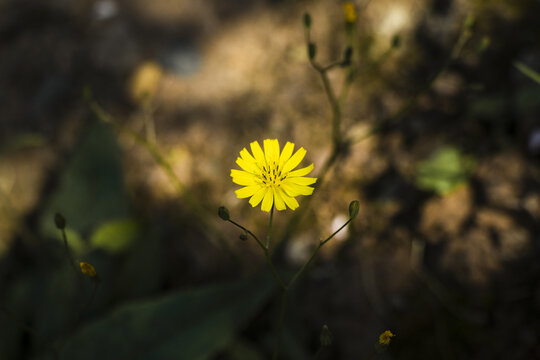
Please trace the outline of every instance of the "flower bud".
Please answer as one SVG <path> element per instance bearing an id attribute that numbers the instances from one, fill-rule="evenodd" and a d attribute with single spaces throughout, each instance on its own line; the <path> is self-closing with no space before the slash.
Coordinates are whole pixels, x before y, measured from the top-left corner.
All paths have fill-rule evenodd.
<path id="1" fill-rule="evenodd" d="M 243 232 L 245 233 L 240 234 L 239 238 L 241 239 L 239 240 L 246 241 L 248 240 L 248 236 L 247 232 Z"/>
<path id="2" fill-rule="evenodd" d="M 391 338 L 395 336 L 390 330 L 385 330 L 379 337 L 379 345 L 386 346 L 387 346 L 390 344 Z"/>
<path id="3" fill-rule="evenodd" d="M 354 24 L 355 23 L 357 19 L 357 15 L 354 3 L 350 1 L 347 1 L 343 3 L 344 15 L 346 23 L 350 24 Z"/>
<path id="4" fill-rule="evenodd" d="M 354 218 L 358 215 L 359 209 L 359 204 L 358 200 L 355 200 L 351 202 L 349 206 L 349 216 L 352 220 Z"/>
<path id="5" fill-rule="evenodd" d="M 310 29 L 311 27 L 312 22 L 311 17 L 309 13 L 304 13 L 303 18 L 303 22 L 304 26 L 306 29 Z"/>
<path id="6" fill-rule="evenodd" d="M 79 263 L 81 270 L 82 273 L 87 275 L 91 277 L 95 277 L 97 274 L 97 273 L 94 267 L 90 264 L 86 262 L 79 262 Z"/>
<path id="7" fill-rule="evenodd" d="M 59 213 L 56 213 L 54 219 L 56 227 L 60 230 L 61 230 L 65 229 L 66 225 L 66 221 L 64 217 Z"/>
<path id="8" fill-rule="evenodd" d="M 222 206 L 218 208 L 218 214 L 221 219 L 225 221 L 229 221 L 230 220 L 230 216 L 229 211 L 226 207 Z"/>
<path id="9" fill-rule="evenodd" d="M 342 67 L 345 67 L 350 65 L 353 52 L 353 48 L 350 46 L 349 46 L 345 49 L 344 53 L 343 60 L 341 64 Z"/>
<path id="10" fill-rule="evenodd" d="M 396 49 L 400 47 L 401 45 L 401 36 L 398 34 L 396 34 L 392 37 L 391 42 L 391 47 L 394 49 Z"/>
<path id="11" fill-rule="evenodd" d="M 333 335 L 330 331 L 327 325 L 323 325 L 320 335 L 320 343 L 322 347 L 326 347 L 332 345 Z"/>
<path id="12" fill-rule="evenodd" d="M 314 60 L 316 56 L 317 49 L 315 44 L 311 42 L 308 45 L 308 56 L 310 60 Z"/>

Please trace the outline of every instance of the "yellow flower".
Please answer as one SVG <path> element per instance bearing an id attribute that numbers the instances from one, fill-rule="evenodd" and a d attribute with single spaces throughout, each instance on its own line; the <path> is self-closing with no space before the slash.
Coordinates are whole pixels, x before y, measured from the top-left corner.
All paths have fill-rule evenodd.
<path id="1" fill-rule="evenodd" d="M 379 337 L 379 344 L 382 345 L 389 345 L 391 338 L 395 336 L 391 331 L 387 330 L 386 329 Z"/>
<path id="2" fill-rule="evenodd" d="M 348 23 L 355 23 L 357 19 L 356 9 L 355 8 L 354 3 L 350 1 L 346 1 L 343 5 L 345 16 L 345 21 Z"/>
<path id="3" fill-rule="evenodd" d="M 303 168 L 292 171 L 299 165 L 307 151 L 302 147 L 293 154 L 294 144 L 288 141 L 281 152 L 278 139 L 267 139 L 263 141 L 264 153 L 257 141 L 250 143 L 252 156 L 245 147 L 241 152 L 236 162 L 243 170 L 232 169 L 230 175 L 234 183 L 245 186 L 235 192 L 238 198 L 250 198 L 249 202 L 255 208 L 262 200 L 261 210 L 269 212 L 275 203 L 276 210 L 285 210 L 287 206 L 293 210 L 299 206 L 295 197 L 301 195 L 312 195 L 314 188 L 309 186 L 316 182 L 316 178 L 303 176 L 311 172 L 313 168 L 313 164 Z"/>
<path id="4" fill-rule="evenodd" d="M 81 262 L 79 263 L 81 270 L 81 272 L 91 277 L 95 277 L 97 274 L 95 268 L 90 264 L 86 262 Z"/>

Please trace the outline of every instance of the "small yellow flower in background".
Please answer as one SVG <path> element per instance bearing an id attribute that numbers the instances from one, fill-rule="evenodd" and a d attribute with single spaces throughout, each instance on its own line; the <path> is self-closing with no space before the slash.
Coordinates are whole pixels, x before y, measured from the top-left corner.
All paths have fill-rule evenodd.
<path id="1" fill-rule="evenodd" d="M 149 61 L 143 63 L 136 69 L 131 78 L 129 91 L 132 99 L 136 102 L 140 103 L 151 100 L 157 92 L 160 81 L 163 75 L 163 69 L 155 62 Z"/>
<path id="2" fill-rule="evenodd" d="M 311 172 L 313 168 L 313 164 L 303 168 L 292 171 L 300 164 L 307 151 L 302 147 L 293 154 L 294 144 L 290 142 L 286 143 L 281 152 L 278 139 L 267 139 L 263 141 L 264 152 L 257 141 L 250 143 L 252 156 L 245 147 L 241 152 L 236 162 L 243 170 L 232 169 L 230 175 L 234 183 L 245 186 L 235 192 L 238 198 L 250 198 L 249 203 L 255 208 L 262 200 L 261 210 L 269 212 L 274 204 L 277 210 L 285 210 L 287 206 L 293 210 L 299 206 L 295 197 L 301 195 L 312 195 L 314 188 L 309 186 L 316 182 L 316 178 L 303 176 Z"/>
<path id="3" fill-rule="evenodd" d="M 86 262 L 81 262 L 79 263 L 81 270 L 81 272 L 91 277 L 95 277 L 97 274 L 95 268 L 90 264 Z"/>
<path id="4" fill-rule="evenodd" d="M 357 19 L 357 15 L 354 3 L 350 1 L 346 1 L 343 5 L 345 17 L 345 21 L 348 23 L 355 23 Z"/>
<path id="5" fill-rule="evenodd" d="M 379 344 L 382 345 L 389 345 L 391 338 L 395 336 L 391 331 L 387 330 L 386 329 L 379 337 Z"/>

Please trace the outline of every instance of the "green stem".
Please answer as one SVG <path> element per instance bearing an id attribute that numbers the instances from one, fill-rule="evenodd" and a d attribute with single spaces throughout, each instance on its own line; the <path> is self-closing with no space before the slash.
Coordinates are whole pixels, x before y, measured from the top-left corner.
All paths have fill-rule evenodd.
<path id="1" fill-rule="evenodd" d="M 66 253 L 71 266 L 73 270 L 78 278 L 81 278 L 81 272 L 77 270 L 74 259 L 69 248 L 67 240 L 67 236 L 65 230 L 66 229 L 61 229 L 61 232 L 65 248 Z"/>
<path id="2" fill-rule="evenodd" d="M 276 270 L 271 258 L 268 248 L 258 239 L 256 235 L 249 230 L 243 226 L 230 219 L 228 221 L 234 225 L 238 227 L 244 231 L 252 237 L 263 251 L 267 262 L 274 277 L 279 284 L 282 289 L 286 289 L 286 286 Z"/>
<path id="3" fill-rule="evenodd" d="M 288 285 L 289 289 L 296 281 L 305 271 L 307 268 L 311 263 L 320 249 L 321 248 L 338 233 L 346 226 L 352 221 L 352 218 L 348 218 L 350 219 L 346 222 L 338 229 L 328 237 L 324 240 L 320 241 L 317 247 L 315 248 L 307 262 L 303 264 L 303 265 L 297 272 L 290 281 Z"/>
<path id="4" fill-rule="evenodd" d="M 230 219 L 228 221 L 234 225 L 238 227 L 243 230 L 253 238 L 261 248 L 264 251 L 266 251 L 266 248 L 262 243 L 257 237 L 255 234 L 254 234 L 249 230 L 243 226 Z"/>
<path id="5" fill-rule="evenodd" d="M 241 263 L 242 259 L 227 242 L 209 219 L 211 218 L 208 210 L 201 206 L 198 200 L 187 190 L 184 185 L 177 176 L 172 167 L 155 143 L 150 142 L 147 138 L 129 129 L 118 122 L 109 114 L 94 100 L 89 96 L 88 103 L 90 108 L 100 121 L 111 124 L 118 132 L 126 134 L 138 144 L 148 151 L 156 163 L 166 175 L 178 194 L 187 204 L 193 212 L 200 223 L 201 230 L 207 235 L 209 240 L 215 245 L 227 251 L 232 258 Z"/>

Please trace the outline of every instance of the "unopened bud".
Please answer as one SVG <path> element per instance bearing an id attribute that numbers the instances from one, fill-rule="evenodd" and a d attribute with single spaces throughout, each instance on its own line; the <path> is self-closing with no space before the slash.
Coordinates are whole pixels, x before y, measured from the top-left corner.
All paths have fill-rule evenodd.
<path id="1" fill-rule="evenodd" d="M 398 34 L 397 34 L 393 36 L 391 40 L 391 47 L 395 49 L 399 48 L 401 45 L 401 36 Z"/>
<path id="2" fill-rule="evenodd" d="M 350 65 L 353 52 L 353 48 L 350 46 L 349 46 L 345 49 L 344 53 L 343 60 L 341 64 L 342 67 L 345 67 Z"/>
<path id="3" fill-rule="evenodd" d="M 226 207 L 222 206 L 220 208 L 219 206 L 218 213 L 219 216 L 222 220 L 226 221 L 230 220 L 230 216 L 229 211 Z"/>
<path id="4" fill-rule="evenodd" d="M 314 60 L 316 56 L 317 49 L 315 44 L 310 42 L 308 45 L 308 56 L 310 60 Z"/>
<path id="5" fill-rule="evenodd" d="M 320 343 L 322 347 L 326 347 L 331 345 L 333 340 L 333 335 L 330 331 L 327 325 L 323 325 L 320 335 Z"/>
<path id="6" fill-rule="evenodd" d="M 303 22 L 304 26 L 306 29 L 310 29 L 312 22 L 311 17 L 309 13 L 304 13 L 303 18 Z"/>
<path id="7" fill-rule="evenodd" d="M 249 240 L 248 239 L 248 237 L 247 232 L 245 232 L 239 235 L 240 240 L 245 241 Z"/>
<path id="8" fill-rule="evenodd" d="M 356 200 L 355 200 L 351 202 L 349 206 L 349 216 L 351 219 L 355 218 L 358 214 L 359 210 L 359 202 Z"/>
<path id="9" fill-rule="evenodd" d="M 66 221 L 64 217 L 59 213 L 56 213 L 54 219 L 56 227 L 60 230 L 61 230 L 65 229 L 66 225 Z"/>

